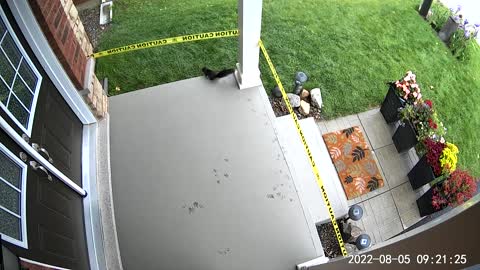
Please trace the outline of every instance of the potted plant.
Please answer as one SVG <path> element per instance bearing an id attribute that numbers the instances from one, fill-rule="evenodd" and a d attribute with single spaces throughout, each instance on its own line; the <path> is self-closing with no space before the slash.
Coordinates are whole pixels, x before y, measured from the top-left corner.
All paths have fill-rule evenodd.
<path id="1" fill-rule="evenodd" d="M 448 175 L 456 169 L 458 149 L 454 144 L 446 142 L 442 136 L 438 142 L 428 137 L 423 143 L 426 149 L 426 153 L 412 169 L 408 174 L 408 177 L 413 189 L 416 189 L 444 175 Z"/>
<path id="2" fill-rule="evenodd" d="M 475 48 L 477 45 L 477 38 L 480 31 L 480 24 L 473 24 L 468 22 L 468 20 L 464 20 L 459 26 L 459 27 L 452 35 L 449 40 L 449 47 L 451 50 L 453 55 L 460 60 L 469 60 L 471 57 L 471 48 Z"/>
<path id="3" fill-rule="evenodd" d="M 463 24 L 463 15 L 459 12 L 461 11 L 461 7 L 459 4 L 456 11 L 454 12 L 451 8 L 452 13 L 447 20 L 439 32 L 438 35 L 441 40 L 446 43 L 450 40 L 451 36 L 454 34 L 461 24 Z"/>
<path id="4" fill-rule="evenodd" d="M 432 188 L 417 200 L 417 204 L 421 216 L 426 216 L 449 206 L 454 207 L 463 203 L 473 197 L 477 189 L 477 185 L 476 181 L 467 171 L 461 170 L 456 170 L 448 176 L 445 181 L 441 182 L 435 183 Z"/>
<path id="5" fill-rule="evenodd" d="M 416 82 L 416 75 L 409 70 L 403 79 L 393 82 L 389 83 L 389 89 L 380 109 L 383 116 L 387 123 L 391 123 L 399 120 L 399 111 L 404 107 L 406 103 L 412 104 L 422 99 L 421 98 L 420 88 Z"/>
<path id="6" fill-rule="evenodd" d="M 443 123 L 439 121 L 438 116 L 433 107 L 433 102 L 427 99 L 424 103 L 421 99 L 411 104 L 407 104 L 400 112 L 401 123 L 392 137 L 394 143 L 399 153 L 406 151 L 415 146 L 420 142 L 422 142 L 429 138 L 436 140 L 442 138 L 446 130 L 443 126 Z"/>
<path id="7" fill-rule="evenodd" d="M 417 163 L 408 174 L 409 180 L 413 189 L 416 189 L 433 180 L 441 175 L 440 162 L 440 156 L 443 150 L 446 146 L 444 142 L 439 141 L 435 141 L 429 138 L 427 138 L 423 143 L 426 149 L 426 154 L 421 157 Z"/>

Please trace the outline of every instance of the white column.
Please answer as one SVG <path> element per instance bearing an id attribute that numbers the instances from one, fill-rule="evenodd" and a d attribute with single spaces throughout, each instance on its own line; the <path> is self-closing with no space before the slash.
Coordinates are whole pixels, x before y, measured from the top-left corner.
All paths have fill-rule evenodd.
<path id="1" fill-rule="evenodd" d="M 238 11 L 239 21 L 238 25 L 240 33 L 239 40 L 239 59 L 236 68 L 235 76 L 240 89 L 245 89 L 261 85 L 259 66 L 259 50 L 258 41 L 260 40 L 262 13 L 262 0 L 238 0 Z"/>

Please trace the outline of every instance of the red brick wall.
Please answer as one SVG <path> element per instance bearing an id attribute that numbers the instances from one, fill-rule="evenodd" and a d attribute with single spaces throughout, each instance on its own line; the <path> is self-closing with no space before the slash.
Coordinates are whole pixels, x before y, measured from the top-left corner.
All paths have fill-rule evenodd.
<path id="1" fill-rule="evenodd" d="M 63 67 L 78 90 L 84 89 L 84 82 L 87 60 L 87 56 L 76 36 L 71 22 L 62 2 L 66 0 L 28 0 L 37 20 L 56 55 Z"/>

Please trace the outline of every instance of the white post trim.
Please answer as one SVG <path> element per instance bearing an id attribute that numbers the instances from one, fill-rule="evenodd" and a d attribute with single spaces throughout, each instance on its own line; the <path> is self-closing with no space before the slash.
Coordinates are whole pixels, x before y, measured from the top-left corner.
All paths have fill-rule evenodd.
<path id="1" fill-rule="evenodd" d="M 259 63 L 259 55 L 260 51 L 258 43 L 260 39 L 262 15 L 262 0 L 238 0 L 238 9 L 239 17 L 238 21 L 240 34 L 239 39 L 239 62 L 237 65 L 235 75 L 239 88 L 244 89 L 262 85 L 262 82 L 260 78 Z"/>

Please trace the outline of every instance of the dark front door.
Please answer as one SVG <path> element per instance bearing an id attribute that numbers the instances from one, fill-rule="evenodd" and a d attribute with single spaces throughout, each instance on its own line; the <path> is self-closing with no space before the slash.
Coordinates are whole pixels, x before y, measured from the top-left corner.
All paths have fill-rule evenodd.
<path id="1" fill-rule="evenodd" d="M 22 241 L 25 237 L 28 245 L 26 249 L 10 243 L 4 243 L 18 256 L 39 262 L 70 269 L 89 269 L 85 235 L 82 197 L 68 187 L 53 175 L 51 182 L 40 168 L 35 170 L 29 163 L 35 159 L 27 155 L 26 183 L 26 235 L 22 235 L 22 219 L 15 217 L 4 211 L 0 214 L 2 232 Z M 2 195 L 18 202 L 14 203 L 4 203 L 7 209 L 21 216 L 21 194 L 14 192 L 10 186 L 0 182 L 0 188 Z M 0 142 L 7 150 L 17 156 L 24 151 L 4 132 L 0 129 Z M 8 181 L 15 182 L 15 178 L 9 175 L 12 166 L 8 166 L 0 175 Z M 11 162 L 6 155 L 0 152 L 0 158 L 7 163 Z"/>
<path id="2" fill-rule="evenodd" d="M 35 143 L 46 150 L 48 154 L 42 153 L 45 157 L 50 157 L 54 166 L 62 172 L 79 186 L 82 187 L 81 176 L 81 161 L 82 133 L 83 125 L 76 116 L 62 97 L 46 74 L 45 73 L 43 78 L 36 109 L 30 143 Z"/>
<path id="3" fill-rule="evenodd" d="M 47 178 L 43 168 L 30 164 L 34 160 L 31 156 L 23 155 L 24 161 L 18 162 L 19 152 L 25 152 L 2 130 L 0 136 L 0 164 L 0 182 L 0 233 L 7 238 L 6 243 L 18 256 L 39 262 L 71 269 L 89 269 L 83 214 L 83 198 L 51 174 L 52 182 Z M 0 26 L 0 116 L 19 134 L 26 134 L 30 143 L 46 158 L 51 160 L 53 165 L 74 182 L 81 187 L 81 172 L 82 124 L 69 107 L 35 57 L 13 17 L 5 0 L 0 0 L 1 11 Z M 14 174 L 18 170 L 26 172 L 24 176 L 26 184 L 22 187 L 22 174 Z M 16 164 L 5 152 L 13 153 L 17 159 Z M 25 203 L 21 204 L 24 196 Z"/>

